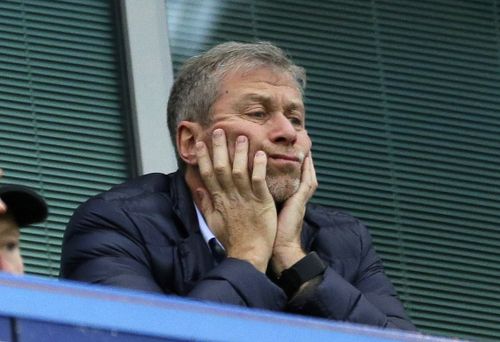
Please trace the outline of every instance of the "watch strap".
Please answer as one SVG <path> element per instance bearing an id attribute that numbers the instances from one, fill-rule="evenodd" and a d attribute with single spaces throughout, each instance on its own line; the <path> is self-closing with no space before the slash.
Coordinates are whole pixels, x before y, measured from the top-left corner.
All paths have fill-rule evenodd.
<path id="1" fill-rule="evenodd" d="M 319 275 L 324 273 L 327 267 L 327 266 L 315 252 L 310 252 L 310 253 L 290 267 L 282 272 L 277 282 L 287 295 L 290 298 L 297 292 L 301 285 Z"/>

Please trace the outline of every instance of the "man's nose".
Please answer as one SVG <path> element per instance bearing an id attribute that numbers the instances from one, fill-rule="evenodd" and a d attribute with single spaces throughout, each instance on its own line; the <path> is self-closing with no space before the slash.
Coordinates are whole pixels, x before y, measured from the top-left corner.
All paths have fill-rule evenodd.
<path id="1" fill-rule="evenodd" d="M 296 143 L 297 136 L 297 132 L 296 128 L 292 123 L 289 118 L 282 114 L 275 114 L 269 122 L 271 126 L 271 133 L 270 140 L 275 143 L 292 144 Z"/>

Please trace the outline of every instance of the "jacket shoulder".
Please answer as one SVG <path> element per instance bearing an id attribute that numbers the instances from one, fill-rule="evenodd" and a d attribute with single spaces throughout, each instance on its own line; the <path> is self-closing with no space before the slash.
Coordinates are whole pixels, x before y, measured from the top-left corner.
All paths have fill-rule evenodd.
<path id="1" fill-rule="evenodd" d="M 149 174 L 131 180 L 113 187 L 109 190 L 89 199 L 78 207 L 69 222 L 64 234 L 61 261 L 61 275 L 67 276 L 80 266 L 92 263 L 96 260 L 111 260 L 112 267 L 117 267 L 126 260 L 134 260 L 135 264 L 146 265 L 150 263 L 146 242 L 153 240 L 168 246 L 168 239 L 177 237 L 176 225 L 172 223 L 174 219 L 172 194 L 176 185 L 175 177 L 171 175 L 157 174 Z M 95 274 L 95 270 L 90 270 L 88 274 Z M 87 270 L 81 273 L 87 275 Z"/>
<path id="2" fill-rule="evenodd" d="M 311 237 L 312 249 L 316 250 L 325 256 L 334 259 L 360 259 L 367 249 L 371 248 L 371 237 L 367 229 L 364 224 L 347 212 L 331 207 L 313 204 L 309 204 L 307 209 L 306 220 L 312 231 Z"/>
<path id="3" fill-rule="evenodd" d="M 318 228 L 337 231 L 350 231 L 351 233 L 359 236 L 366 227 L 356 218 L 349 213 L 340 209 L 332 207 L 316 204 L 308 204 L 306 216 L 307 221 Z"/>
<path id="4" fill-rule="evenodd" d="M 172 196 L 172 188 L 175 182 L 171 175 L 155 173 L 142 176 L 113 187 L 109 190 L 91 198 L 79 206 L 73 215 L 65 231 L 65 242 L 73 236 L 90 233 L 94 234 L 104 230 L 120 231 L 133 239 L 137 239 L 144 232 L 152 229 L 145 229 L 146 223 L 153 227 L 164 225 L 166 219 L 172 216 L 173 201 Z"/>
<path id="5" fill-rule="evenodd" d="M 159 173 L 152 173 L 150 174 L 144 175 L 115 186 L 108 190 L 90 199 L 90 201 L 94 199 L 100 199 L 106 201 L 132 201 L 137 197 L 150 196 L 156 194 L 168 194 L 170 191 L 170 186 L 172 182 L 172 176 Z"/>

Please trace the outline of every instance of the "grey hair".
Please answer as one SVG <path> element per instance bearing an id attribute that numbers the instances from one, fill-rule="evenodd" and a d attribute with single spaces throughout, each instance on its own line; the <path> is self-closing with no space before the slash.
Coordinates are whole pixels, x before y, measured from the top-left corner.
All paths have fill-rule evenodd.
<path id="1" fill-rule="evenodd" d="M 167 110 L 167 124 L 173 144 L 176 147 L 176 133 L 178 124 L 185 120 L 199 123 L 203 126 L 208 126 L 211 121 L 211 108 L 217 99 L 220 85 L 225 76 L 230 72 L 241 69 L 248 71 L 262 67 L 268 67 L 280 72 L 289 73 L 296 82 L 299 90 L 303 93 L 306 82 L 305 70 L 292 62 L 287 56 L 283 50 L 269 42 L 244 43 L 234 42 L 227 42 L 218 45 L 199 55 L 189 58 L 182 66 L 175 80 L 170 93 Z M 177 155 L 179 166 L 183 166 L 183 162 Z"/>

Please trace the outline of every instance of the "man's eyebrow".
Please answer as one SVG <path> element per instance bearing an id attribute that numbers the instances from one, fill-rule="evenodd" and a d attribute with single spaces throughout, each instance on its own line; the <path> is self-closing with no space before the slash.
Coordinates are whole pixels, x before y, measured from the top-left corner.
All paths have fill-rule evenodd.
<path id="1" fill-rule="evenodd" d="M 254 93 L 250 93 L 244 95 L 239 102 L 239 104 L 243 106 L 247 104 L 247 102 L 253 102 L 251 101 L 262 103 L 267 106 L 267 105 L 272 104 L 272 98 L 270 95 L 264 94 Z M 300 111 L 304 111 L 304 106 L 302 102 L 300 101 L 290 101 L 286 106 L 286 110 L 289 111 L 299 110 Z"/>
<path id="2" fill-rule="evenodd" d="M 244 101 L 255 101 L 267 103 L 271 102 L 271 96 L 270 96 L 266 94 L 252 93 L 248 93 L 250 94 L 245 94 L 241 100 Z"/>
<path id="3" fill-rule="evenodd" d="M 239 110 L 243 110 L 248 105 L 254 103 L 260 103 L 267 107 L 272 102 L 270 96 L 265 94 L 253 93 L 248 93 L 250 94 L 245 94 L 242 98 L 241 97 L 235 105 L 235 107 Z"/>
<path id="4" fill-rule="evenodd" d="M 291 101 L 286 107 L 288 111 L 294 111 L 296 110 L 301 111 L 303 112 L 305 108 L 303 104 L 301 102 L 295 101 Z"/>

